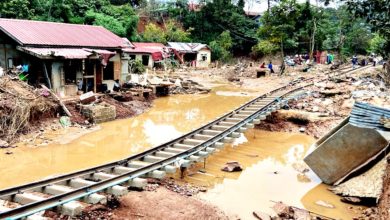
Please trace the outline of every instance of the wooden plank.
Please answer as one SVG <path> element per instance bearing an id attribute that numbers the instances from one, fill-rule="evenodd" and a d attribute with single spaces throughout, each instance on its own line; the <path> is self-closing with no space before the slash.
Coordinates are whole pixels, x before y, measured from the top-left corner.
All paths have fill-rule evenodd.
<path id="1" fill-rule="evenodd" d="M 59 97 L 48 88 L 44 85 L 41 85 L 41 87 L 50 93 L 59 103 L 65 112 L 69 117 L 72 117 L 72 115 L 68 109 L 67 109 L 65 105 Z"/>

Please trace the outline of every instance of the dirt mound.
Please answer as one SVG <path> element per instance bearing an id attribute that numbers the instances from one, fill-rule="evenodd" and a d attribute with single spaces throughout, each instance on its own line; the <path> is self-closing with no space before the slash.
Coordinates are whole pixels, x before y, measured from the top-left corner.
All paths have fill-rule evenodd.
<path id="1" fill-rule="evenodd" d="M 28 130 L 30 125 L 46 118 L 53 117 L 58 113 L 58 106 L 48 93 L 40 89 L 36 89 L 28 84 L 17 79 L 13 79 L 7 76 L 3 76 L 0 80 L 0 139 L 2 139 L 10 142 L 21 133 Z"/>

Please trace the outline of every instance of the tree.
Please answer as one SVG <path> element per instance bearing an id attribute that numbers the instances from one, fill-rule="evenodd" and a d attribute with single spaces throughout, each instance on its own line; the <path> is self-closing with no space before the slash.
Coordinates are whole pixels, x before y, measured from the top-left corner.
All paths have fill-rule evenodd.
<path id="1" fill-rule="evenodd" d="M 297 38 L 294 34 L 295 28 L 297 21 L 300 16 L 300 11 L 297 3 L 293 0 L 282 0 L 279 5 L 275 6 L 271 8 L 270 12 L 266 12 L 262 18 L 263 25 L 258 29 L 258 35 L 260 40 L 266 40 L 268 45 L 275 49 L 277 44 L 280 49 L 282 57 L 282 64 L 284 57 L 284 51 L 287 47 L 287 49 L 296 48 L 298 45 Z M 258 45 L 257 49 L 258 48 L 262 48 L 262 45 Z"/>
<path id="2" fill-rule="evenodd" d="M 156 42 L 165 44 L 167 42 L 166 39 L 166 33 L 159 27 L 155 24 L 154 23 L 150 23 L 146 25 L 145 30 L 141 37 L 143 41 L 148 42 Z"/>
<path id="3" fill-rule="evenodd" d="M 344 0 L 347 6 L 349 11 L 355 16 L 362 17 L 360 18 L 366 19 L 367 22 L 372 25 L 374 31 L 377 31 L 380 35 L 384 37 L 385 43 L 383 50 L 383 52 L 390 56 L 390 12 L 390 4 L 388 0 Z"/>
<path id="4" fill-rule="evenodd" d="M 10 18 L 31 19 L 34 13 L 34 9 L 31 8 L 31 6 L 30 1 L 26 0 L 10 0 L 8 1 L 0 1 L 0 17 Z"/>
<path id="5" fill-rule="evenodd" d="M 157 42 L 165 44 L 168 42 L 190 42 L 191 39 L 190 36 L 191 29 L 187 30 L 183 30 L 176 22 L 172 20 L 168 20 L 166 23 L 164 28 L 160 27 L 153 23 L 150 23 L 146 25 L 144 33 L 142 35 L 142 40 L 146 42 Z"/>
<path id="6" fill-rule="evenodd" d="M 211 59 L 214 60 L 220 60 L 224 62 L 225 62 L 229 61 L 232 57 L 232 56 L 230 51 L 233 45 L 232 39 L 229 31 L 225 31 L 221 33 L 217 39 L 218 40 L 211 41 L 209 44 L 212 52 L 212 56 Z"/>

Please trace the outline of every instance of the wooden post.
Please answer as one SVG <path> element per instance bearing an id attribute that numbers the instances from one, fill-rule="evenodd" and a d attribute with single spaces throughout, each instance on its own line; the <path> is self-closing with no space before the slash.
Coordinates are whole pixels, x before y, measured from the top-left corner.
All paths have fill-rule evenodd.
<path id="1" fill-rule="evenodd" d="M 50 93 L 59 103 L 63 109 L 66 114 L 70 117 L 72 117 L 72 115 L 66 107 L 65 105 L 59 97 L 48 88 L 44 85 L 41 85 L 41 87 Z"/>
<path id="2" fill-rule="evenodd" d="M 94 68 L 94 92 L 96 93 L 97 92 L 96 81 L 96 62 L 94 66 L 93 64 Z"/>

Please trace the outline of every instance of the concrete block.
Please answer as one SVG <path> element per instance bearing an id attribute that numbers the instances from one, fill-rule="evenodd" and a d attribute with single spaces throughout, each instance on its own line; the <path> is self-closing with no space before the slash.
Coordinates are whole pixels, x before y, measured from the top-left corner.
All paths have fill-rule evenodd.
<path id="1" fill-rule="evenodd" d="M 159 170 L 155 170 L 151 172 L 146 175 L 148 177 L 154 178 L 157 179 L 161 179 L 165 177 L 166 173 L 167 172 Z"/>
<path id="2" fill-rule="evenodd" d="M 107 200 L 106 196 L 95 193 L 93 194 L 91 194 L 83 198 L 83 201 L 90 204 L 103 204 L 103 205 L 107 204 Z"/>
<path id="3" fill-rule="evenodd" d="M 172 166 L 173 165 L 168 165 L 163 168 L 166 173 L 175 173 L 176 171 L 176 167 Z"/>
<path id="4" fill-rule="evenodd" d="M 206 151 L 200 151 L 197 153 L 197 157 L 198 156 L 202 158 L 207 157 L 209 153 Z"/>
<path id="5" fill-rule="evenodd" d="M 129 186 L 137 188 L 142 188 L 146 186 L 147 184 L 147 180 L 142 178 L 135 178 L 133 179 L 128 182 Z"/>
<path id="6" fill-rule="evenodd" d="M 73 201 L 66 203 L 60 206 L 59 205 L 59 210 L 61 214 L 66 215 L 73 217 L 77 216 L 81 214 L 84 207 L 83 206 L 80 202 L 76 201 Z"/>
<path id="7" fill-rule="evenodd" d="M 189 160 L 194 162 L 198 162 L 201 161 L 201 157 L 193 155 L 192 155 L 188 157 Z"/>
<path id="8" fill-rule="evenodd" d="M 229 136 L 233 138 L 238 138 L 242 135 L 238 132 L 232 132 Z"/>
<path id="9" fill-rule="evenodd" d="M 216 149 L 220 149 L 224 147 L 224 143 L 220 142 L 215 142 L 217 143 L 214 143 L 213 147 L 218 148 Z"/>
<path id="10" fill-rule="evenodd" d="M 259 119 L 254 119 L 253 122 L 253 124 L 257 125 L 261 123 L 261 120 Z"/>
<path id="11" fill-rule="evenodd" d="M 247 128 L 243 127 L 242 127 L 237 130 L 237 131 L 241 133 L 243 133 L 247 131 Z"/>
<path id="12" fill-rule="evenodd" d="M 117 196 L 122 196 L 127 194 L 128 192 L 127 188 L 119 185 L 118 185 L 111 187 L 106 190 L 107 193 Z"/>
<path id="13" fill-rule="evenodd" d="M 186 159 L 184 159 L 180 161 L 180 167 L 189 167 L 191 165 L 191 161 Z"/>
<path id="14" fill-rule="evenodd" d="M 222 139 L 223 143 L 232 143 L 233 142 L 233 138 L 229 137 L 225 137 Z"/>
<path id="15" fill-rule="evenodd" d="M 210 154 L 215 152 L 215 148 L 209 147 L 208 146 L 205 150 L 209 153 L 210 153 Z"/>
<path id="16" fill-rule="evenodd" d="M 247 128 L 254 128 L 254 124 L 250 123 L 249 123 L 244 126 Z"/>

